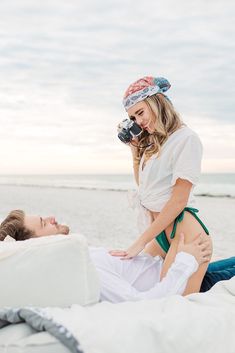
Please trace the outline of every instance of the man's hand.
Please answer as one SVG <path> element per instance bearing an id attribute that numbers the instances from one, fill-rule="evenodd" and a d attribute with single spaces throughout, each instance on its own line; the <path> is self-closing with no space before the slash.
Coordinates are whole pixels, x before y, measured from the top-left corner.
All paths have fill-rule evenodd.
<path id="1" fill-rule="evenodd" d="M 184 235 L 182 232 L 180 235 L 179 245 L 178 243 L 177 253 L 182 251 L 190 254 L 194 256 L 199 265 L 210 261 L 212 254 L 212 246 L 210 238 L 206 235 L 202 235 L 201 233 L 196 236 L 194 240 L 189 243 L 185 244 L 184 241 Z"/>

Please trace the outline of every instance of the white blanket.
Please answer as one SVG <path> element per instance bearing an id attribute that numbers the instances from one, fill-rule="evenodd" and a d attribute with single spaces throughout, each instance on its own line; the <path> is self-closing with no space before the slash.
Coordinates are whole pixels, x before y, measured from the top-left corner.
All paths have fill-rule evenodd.
<path id="1" fill-rule="evenodd" d="M 235 353 L 235 277 L 230 280 L 219 283 L 206 293 L 194 294 L 187 297 L 174 296 L 159 300 L 128 302 L 113 304 L 104 302 L 85 307 L 76 305 L 68 309 L 52 308 L 31 310 L 42 318 L 51 324 L 44 325 L 42 320 L 38 324 L 31 316 L 31 322 L 26 317 L 25 321 L 38 330 L 46 329 L 53 326 L 53 330 L 47 329 L 74 352 L 95 353 L 194 353 Z M 68 343 L 71 338 L 76 340 L 77 346 Z M 5 317 L 0 315 L 1 320 L 10 320 L 5 311 Z M 25 316 L 21 315 L 20 319 Z"/>

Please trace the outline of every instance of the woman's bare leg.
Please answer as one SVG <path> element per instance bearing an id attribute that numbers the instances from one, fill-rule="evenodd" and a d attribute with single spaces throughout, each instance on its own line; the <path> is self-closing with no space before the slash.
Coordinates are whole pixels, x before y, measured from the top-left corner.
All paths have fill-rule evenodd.
<path id="1" fill-rule="evenodd" d="M 144 250 L 144 252 L 149 254 L 154 257 L 155 256 L 159 255 L 160 256 L 163 258 L 165 258 L 166 254 L 165 252 L 156 241 L 155 239 L 153 240 L 148 244 L 147 245 Z"/>
<path id="2" fill-rule="evenodd" d="M 149 254 L 154 257 L 154 256 L 158 256 L 158 255 L 162 257 L 163 258 L 165 258 L 166 254 L 165 252 L 154 238 L 150 243 L 148 243 L 144 250 L 144 252 Z M 152 220 L 153 221 L 158 217 L 159 213 L 160 212 L 151 212 Z M 172 226 L 173 228 L 173 224 L 172 222 Z"/>
<path id="3" fill-rule="evenodd" d="M 182 222 L 178 223 L 175 236 L 173 240 L 170 239 L 170 235 L 172 230 L 172 226 L 166 229 L 166 234 L 171 245 L 169 250 L 165 258 L 161 278 L 165 276 L 168 270 L 175 258 L 177 251 L 179 236 L 180 233 L 183 232 L 185 236 L 185 243 L 190 242 L 194 239 L 196 235 L 200 233 L 202 234 L 206 234 L 201 226 L 195 218 L 189 213 L 185 211 L 184 218 Z M 192 293 L 199 292 L 202 281 L 207 269 L 209 262 L 201 265 L 200 266 L 197 272 L 192 275 L 189 280 L 186 288 L 184 294 L 185 295 Z"/>

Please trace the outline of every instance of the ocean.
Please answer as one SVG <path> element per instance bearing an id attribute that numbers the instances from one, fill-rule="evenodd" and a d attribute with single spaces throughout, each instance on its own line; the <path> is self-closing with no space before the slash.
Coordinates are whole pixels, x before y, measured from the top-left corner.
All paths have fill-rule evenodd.
<path id="1" fill-rule="evenodd" d="M 0 175 L 0 185 L 17 186 L 31 186 L 41 188 L 62 188 L 75 189 L 96 190 L 119 191 L 124 191 L 131 190 L 136 188 L 132 175 L 124 174 L 110 175 L 104 174 L 100 175 Z M 201 177 L 200 182 L 195 188 L 194 194 L 198 196 L 217 197 L 226 197 L 235 198 L 235 173 L 219 174 L 214 174 L 202 174 Z"/>

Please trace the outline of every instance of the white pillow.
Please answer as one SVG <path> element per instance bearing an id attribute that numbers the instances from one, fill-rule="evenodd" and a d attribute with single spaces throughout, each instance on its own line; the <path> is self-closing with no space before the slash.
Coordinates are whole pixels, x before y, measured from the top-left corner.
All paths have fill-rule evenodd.
<path id="1" fill-rule="evenodd" d="M 97 302 L 99 298 L 100 289 L 98 276 L 89 256 L 86 239 L 81 235 L 73 234 L 68 236 L 62 235 L 34 238 L 24 241 L 0 242 L 0 308 L 6 306 L 17 307 L 33 305 L 42 307 L 51 306 L 65 307 L 74 304 L 78 304 L 85 305 Z"/>

